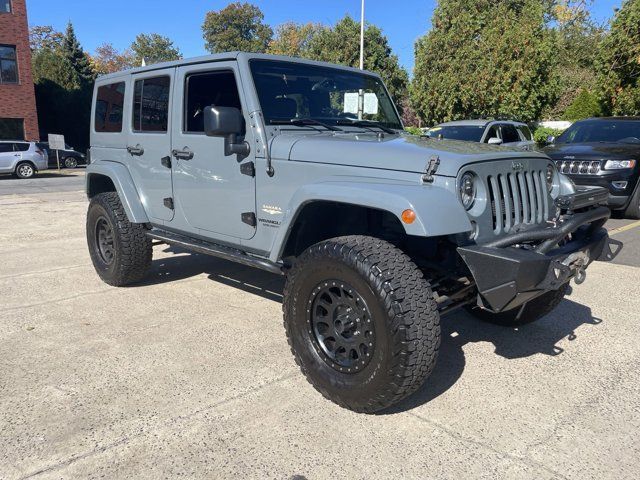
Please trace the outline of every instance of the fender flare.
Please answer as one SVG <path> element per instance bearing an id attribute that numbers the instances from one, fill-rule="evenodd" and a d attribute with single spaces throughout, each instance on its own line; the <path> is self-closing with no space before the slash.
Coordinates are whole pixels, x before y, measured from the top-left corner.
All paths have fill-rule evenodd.
<path id="1" fill-rule="evenodd" d="M 132 223 L 148 223 L 149 219 L 142 203 L 139 195 L 129 171 L 126 166 L 120 163 L 108 161 L 100 161 L 95 163 L 91 163 L 86 170 L 86 193 L 88 198 L 90 198 L 90 186 L 93 178 L 97 176 L 104 176 L 109 178 L 112 182 L 119 196 L 128 219 Z"/>
<path id="2" fill-rule="evenodd" d="M 431 237 L 461 233 L 472 230 L 471 222 L 454 193 L 441 187 L 430 185 L 371 183 L 332 181 L 305 185 L 296 191 L 288 205 L 279 230 L 274 239 L 271 260 L 276 261 L 280 259 L 283 250 L 300 213 L 307 204 L 318 201 L 324 201 L 348 204 L 388 211 L 397 217 L 404 228 L 407 235 L 426 237 Z M 401 213 L 408 208 L 416 212 L 416 220 L 411 224 L 404 224 L 401 219 Z"/>

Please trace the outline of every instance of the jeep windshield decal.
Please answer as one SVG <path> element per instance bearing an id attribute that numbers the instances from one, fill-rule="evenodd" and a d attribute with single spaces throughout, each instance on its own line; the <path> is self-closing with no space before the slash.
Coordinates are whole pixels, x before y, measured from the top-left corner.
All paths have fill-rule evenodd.
<path id="1" fill-rule="evenodd" d="M 375 127 L 388 131 L 402 130 L 402 125 L 392 101 L 383 83 L 377 78 L 368 74 L 349 71 L 336 68 L 273 60 L 251 60 L 250 66 L 264 117 L 268 124 L 276 125 L 289 124 L 299 126 L 320 126 L 324 127 L 349 126 L 367 129 Z"/>

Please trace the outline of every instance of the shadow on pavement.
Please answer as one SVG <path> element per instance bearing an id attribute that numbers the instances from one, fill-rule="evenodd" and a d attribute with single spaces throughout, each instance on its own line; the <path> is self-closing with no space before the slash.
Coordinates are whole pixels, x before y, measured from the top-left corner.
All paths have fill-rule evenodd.
<path id="1" fill-rule="evenodd" d="M 30 178 L 26 179 L 20 179 L 16 177 L 12 174 L 0 174 L 0 181 L 10 181 L 23 182 L 34 181 L 40 179 L 63 178 L 77 177 L 78 175 L 71 174 L 67 173 L 54 173 L 40 172 Z"/>
<path id="2" fill-rule="evenodd" d="M 568 297 L 555 311 L 535 323 L 515 328 L 504 327 L 481 322 L 466 312 L 460 311 L 441 319 L 442 339 L 438 362 L 433 373 L 417 392 L 396 406 L 380 413 L 384 415 L 403 412 L 428 402 L 444 393 L 456 383 L 463 373 L 466 362 L 463 347 L 469 343 L 486 342 L 493 344 L 495 354 L 507 359 L 525 358 L 537 354 L 559 356 L 565 351 L 556 344 L 563 339 L 574 340 L 578 337 L 576 330 L 583 325 L 599 325 L 602 321 L 592 316 L 590 308 L 572 301 Z M 177 254 L 171 257 L 154 261 L 153 267 L 145 284 L 150 285 L 175 281 L 206 273 L 210 280 L 242 290 L 272 301 L 281 302 L 284 283 L 284 277 L 272 274 L 205 255 L 187 253 L 183 250 L 169 247 L 165 251 Z"/>

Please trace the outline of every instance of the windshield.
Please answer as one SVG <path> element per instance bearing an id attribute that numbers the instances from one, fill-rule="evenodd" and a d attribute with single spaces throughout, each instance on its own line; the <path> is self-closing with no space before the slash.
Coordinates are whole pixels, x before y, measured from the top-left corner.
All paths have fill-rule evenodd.
<path id="1" fill-rule="evenodd" d="M 391 100 L 383 84 L 377 77 L 328 67 L 309 65 L 300 63 L 263 60 L 251 60 L 250 65 L 265 120 L 269 124 L 282 123 L 293 120 L 310 120 L 332 125 L 336 125 L 360 121 L 373 122 L 387 128 L 402 129 L 402 125 Z"/>
<path id="2" fill-rule="evenodd" d="M 465 141 L 480 142 L 486 126 L 481 125 L 473 126 L 451 125 L 453 126 L 439 126 L 432 128 L 428 131 L 428 135 L 433 138 L 438 138 L 460 140 Z"/>
<path id="3" fill-rule="evenodd" d="M 640 121 L 596 120 L 576 123 L 570 127 L 556 139 L 556 143 L 567 143 L 565 144 L 580 143 L 614 142 L 631 143 L 640 143 Z"/>

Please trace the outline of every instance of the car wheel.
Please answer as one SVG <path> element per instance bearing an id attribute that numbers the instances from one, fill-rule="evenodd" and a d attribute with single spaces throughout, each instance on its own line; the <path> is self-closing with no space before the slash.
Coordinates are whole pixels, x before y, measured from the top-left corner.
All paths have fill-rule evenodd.
<path id="1" fill-rule="evenodd" d="M 74 157 L 66 157 L 64 160 L 64 165 L 66 168 L 73 169 L 77 167 L 78 163 L 76 158 Z"/>
<path id="2" fill-rule="evenodd" d="M 117 193 L 112 192 L 98 194 L 92 198 L 88 210 L 86 226 L 86 232 L 89 251 L 93 264 L 98 274 L 105 283 L 114 286 L 123 286 L 138 282 L 145 277 L 152 263 L 152 241 L 146 234 L 146 228 L 141 224 L 130 223 L 123 208 Z"/>
<path id="3" fill-rule="evenodd" d="M 305 377 L 323 396 L 341 406 L 358 412 L 373 413 L 395 404 L 418 389 L 434 369 L 440 343 L 439 315 L 429 284 L 415 264 L 402 251 L 385 241 L 373 237 L 347 236 L 328 240 L 309 247 L 295 262 L 287 277 L 284 293 L 284 324 L 289 344 L 295 359 Z"/>
<path id="4" fill-rule="evenodd" d="M 639 181 L 634 194 L 631 199 L 629 204 L 625 211 L 625 217 L 632 219 L 640 219 L 640 181 Z"/>
<path id="5" fill-rule="evenodd" d="M 19 178 L 24 179 L 32 178 L 35 175 L 36 171 L 32 164 L 27 162 L 23 162 L 18 164 L 15 171 L 15 175 Z"/>
<path id="6" fill-rule="evenodd" d="M 522 307 L 499 313 L 494 313 L 475 307 L 467 309 L 472 315 L 481 320 L 486 322 L 504 326 L 518 326 L 528 324 L 533 322 L 552 312 L 561 302 L 568 292 L 569 288 L 568 282 L 557 290 L 548 292 L 528 302 Z"/>

